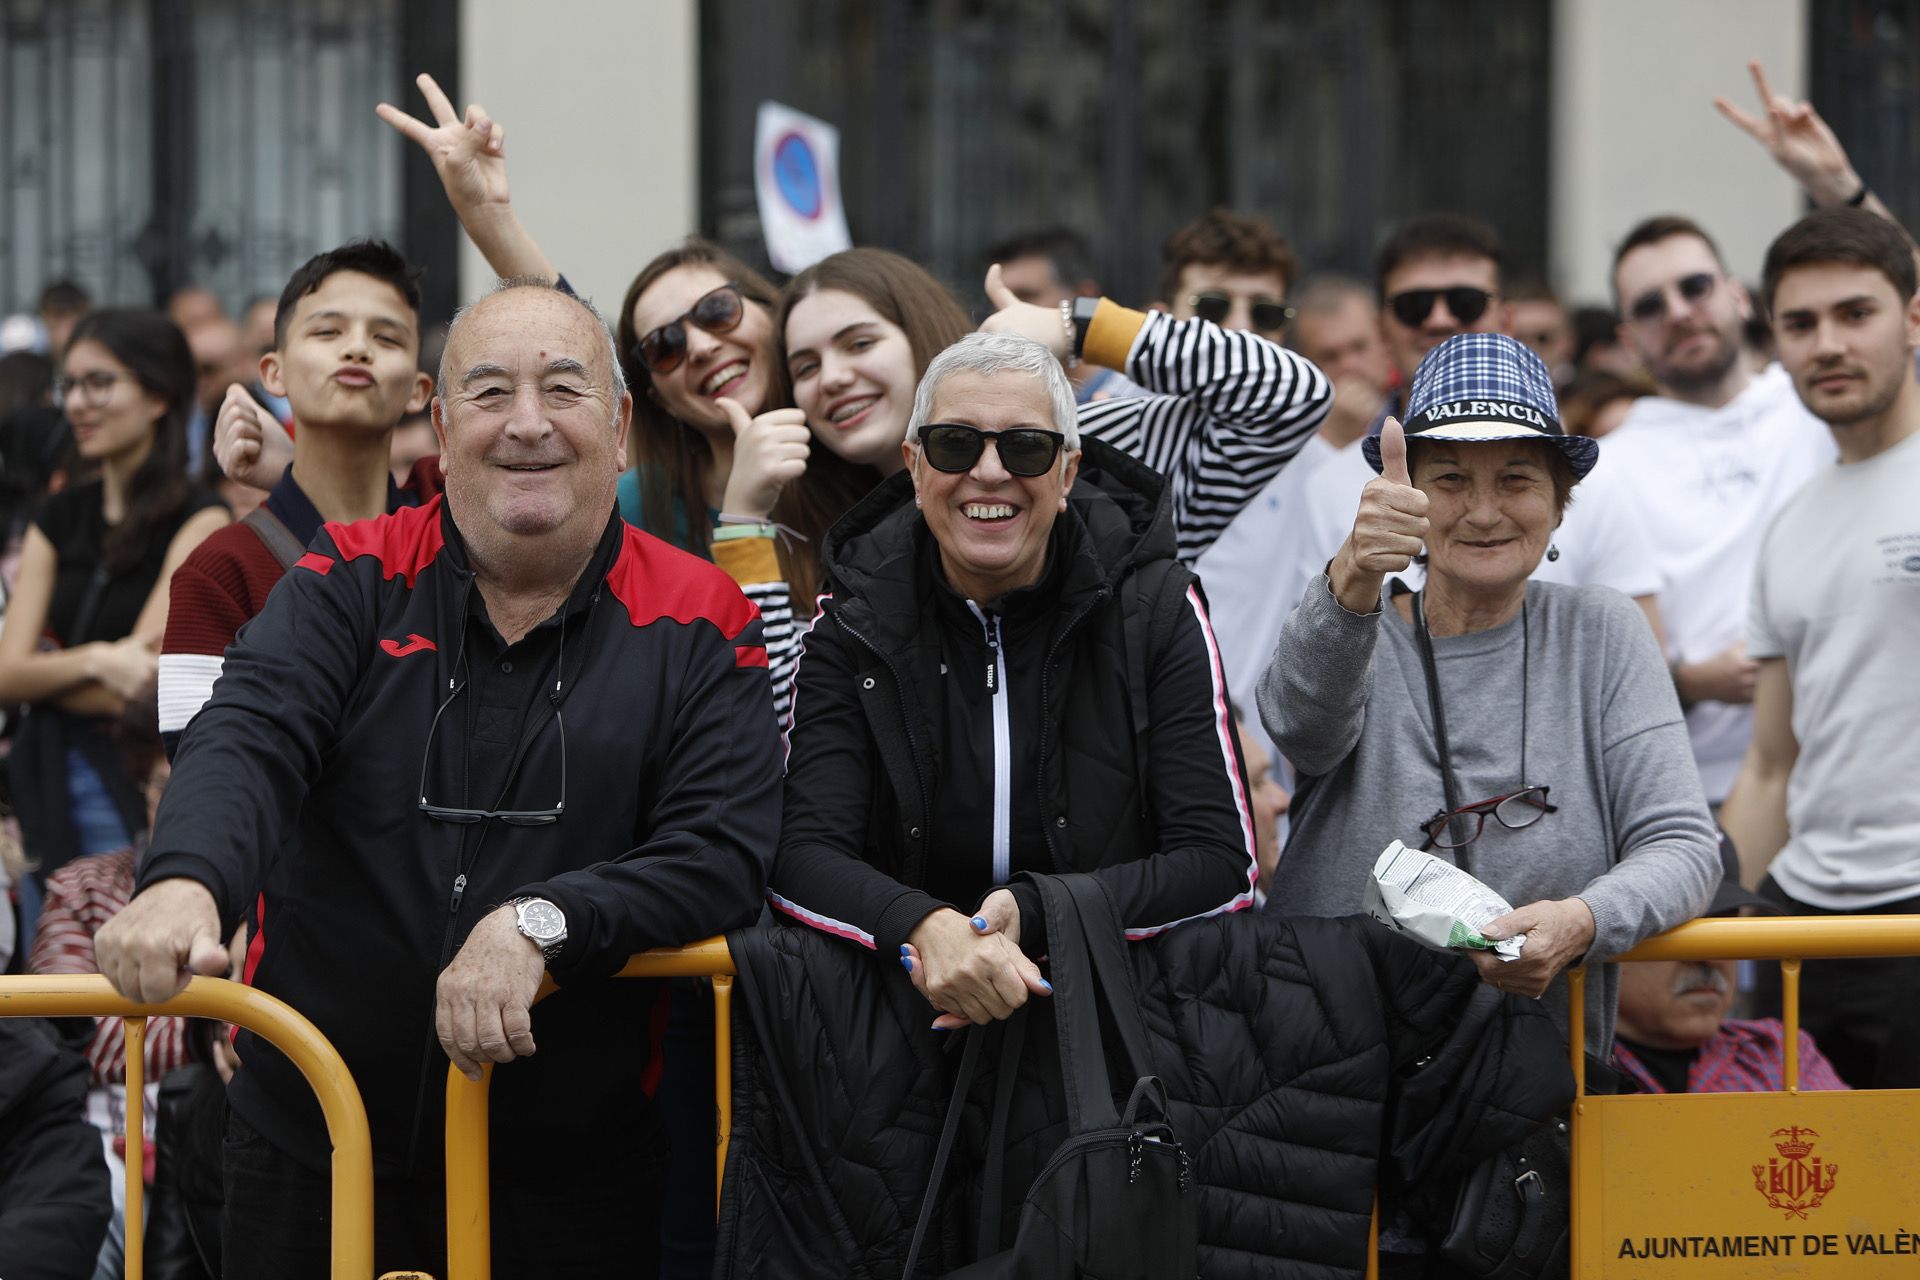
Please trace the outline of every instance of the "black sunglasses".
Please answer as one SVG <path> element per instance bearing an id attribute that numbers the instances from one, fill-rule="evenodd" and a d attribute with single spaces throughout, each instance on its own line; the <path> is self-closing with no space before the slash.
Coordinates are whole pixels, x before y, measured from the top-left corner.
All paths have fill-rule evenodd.
<path id="1" fill-rule="evenodd" d="M 1251 302 L 1249 310 L 1253 327 L 1261 332 L 1277 332 L 1295 317 L 1295 309 L 1282 302 L 1262 299 Z M 1233 297 L 1223 293 L 1205 292 L 1191 295 L 1187 302 L 1197 317 L 1215 324 L 1223 324 L 1232 310 Z"/>
<path id="2" fill-rule="evenodd" d="M 702 296 L 682 315 L 642 336 L 636 345 L 637 354 L 649 371 L 655 374 L 667 373 L 680 365 L 685 358 L 687 346 L 686 323 L 690 322 L 708 333 L 719 334 L 730 332 L 739 325 L 744 313 L 744 299 L 739 282 L 730 281 Z"/>
<path id="3" fill-rule="evenodd" d="M 1455 286 L 1442 289 L 1410 289 L 1387 298 L 1388 305 L 1402 324 L 1412 328 L 1423 324 L 1432 312 L 1436 300 L 1444 297 L 1450 314 L 1462 324 L 1473 324 L 1485 313 L 1494 295 L 1486 290 L 1469 286 Z"/>
<path id="4" fill-rule="evenodd" d="M 525 827 L 551 825 L 557 822 L 564 812 L 567 789 L 567 755 L 564 722 L 559 703 L 562 681 L 561 675 L 562 655 L 556 654 L 554 687 L 549 697 L 559 734 L 560 754 L 560 797 L 552 808 L 535 810 L 489 810 L 437 805 L 430 802 L 426 795 L 426 784 L 435 733 L 446 711 L 467 686 L 465 678 L 456 685 L 435 712 L 423 753 L 418 790 L 420 811 L 431 819 L 455 824 L 468 825 L 495 818 L 508 825 Z M 562 654 L 564 646 L 564 620 L 560 637 Z"/>
<path id="5" fill-rule="evenodd" d="M 1666 289 L 1657 287 L 1636 298 L 1627 309 L 1630 320 L 1639 323 L 1649 323 L 1665 318 L 1669 310 Z M 1698 272 L 1682 277 L 1672 287 L 1686 303 L 1697 304 L 1712 295 L 1717 285 L 1716 276 L 1710 272 Z"/>
<path id="6" fill-rule="evenodd" d="M 982 457 L 987 441 L 993 440 L 1001 465 L 1012 475 L 1029 478 L 1043 475 L 1052 468 L 1065 441 L 1063 433 L 1037 428 L 1016 428 L 989 433 L 972 426 L 957 424 L 931 424 L 921 428 L 920 442 L 923 455 L 931 466 L 944 473 L 963 473 L 972 469 Z"/>
<path id="7" fill-rule="evenodd" d="M 1548 802 L 1550 786 L 1530 786 L 1514 793 L 1494 797 L 1449 811 L 1443 809 L 1420 825 L 1427 838 L 1421 849 L 1459 849 L 1471 844 L 1481 836 L 1486 817 L 1490 814 L 1503 826 L 1515 831 L 1531 826 L 1547 814 L 1557 812 L 1557 807 Z M 1473 818 L 1473 823 L 1464 838 L 1454 839 L 1451 822 L 1456 818 Z"/>

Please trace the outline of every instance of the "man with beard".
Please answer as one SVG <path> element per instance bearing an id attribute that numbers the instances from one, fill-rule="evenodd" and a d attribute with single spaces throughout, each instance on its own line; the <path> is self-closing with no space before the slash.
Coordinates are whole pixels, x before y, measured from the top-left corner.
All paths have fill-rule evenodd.
<path id="1" fill-rule="evenodd" d="M 1748 656 L 1758 663 L 1753 740 L 1722 814 L 1752 880 L 1767 872 L 1760 892 L 1792 914 L 1920 913 L 1920 737 L 1920 682 L 1913 675 L 1920 639 L 1920 395 L 1913 358 L 1920 347 L 1920 302 L 1912 246 L 1897 225 L 1859 208 L 1817 210 L 1783 233 L 1769 249 L 1762 281 L 1783 363 L 1801 402 L 1829 427 L 1840 457 L 1785 505 L 1759 545 L 1748 629 Z M 1803 1016 L 1848 1081 L 1863 1088 L 1920 1086 L 1920 1056 L 1897 1042 L 1913 1035 L 1912 991 L 1920 984 L 1920 959 L 1880 958 L 1808 964 L 1803 979 Z"/>
<path id="2" fill-rule="evenodd" d="M 1742 329 L 1752 311 L 1747 292 L 1726 270 L 1711 237 L 1690 219 L 1668 214 L 1646 220 L 1630 232 L 1614 255 L 1621 342 L 1640 358 L 1660 393 L 1640 399 L 1605 443 L 1607 465 L 1633 494 L 1664 578 L 1658 599 L 1665 643 L 1709 803 L 1723 801 L 1748 743 L 1756 666 L 1745 650 L 1745 603 L 1761 534 L 1774 514 L 1810 477 L 1830 463 L 1835 451 L 1821 424 L 1802 406 L 1785 371 L 1775 364 L 1754 375 L 1741 358 Z"/>

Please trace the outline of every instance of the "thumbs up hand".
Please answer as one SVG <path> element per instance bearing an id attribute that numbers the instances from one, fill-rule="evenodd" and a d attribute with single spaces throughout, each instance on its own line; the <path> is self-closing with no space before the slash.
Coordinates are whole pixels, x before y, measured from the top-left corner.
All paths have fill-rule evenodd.
<path id="1" fill-rule="evenodd" d="M 1372 613 L 1377 607 L 1386 575 L 1406 569 L 1421 549 L 1429 532 L 1428 495 L 1411 485 L 1405 436 L 1399 421 L 1389 417 L 1379 436 L 1383 473 L 1364 487 L 1352 531 L 1329 567 L 1330 584 L 1341 605 L 1356 614 Z"/>
<path id="2" fill-rule="evenodd" d="M 986 295 L 996 311 L 981 324 L 980 331 L 1010 333 L 1029 338 L 1045 346 L 1064 362 L 1073 355 L 1067 327 L 1062 322 L 1058 308 L 1039 306 L 1022 302 L 1004 282 L 999 264 L 994 264 L 987 272 L 984 287 Z"/>
<path id="3" fill-rule="evenodd" d="M 734 453 L 721 508 L 725 514 L 763 518 L 770 513 L 785 484 L 804 473 L 809 452 L 809 434 L 804 413 L 798 409 L 776 409 L 751 418 L 739 403 L 723 396 L 717 401 L 727 416 L 735 438 Z"/>

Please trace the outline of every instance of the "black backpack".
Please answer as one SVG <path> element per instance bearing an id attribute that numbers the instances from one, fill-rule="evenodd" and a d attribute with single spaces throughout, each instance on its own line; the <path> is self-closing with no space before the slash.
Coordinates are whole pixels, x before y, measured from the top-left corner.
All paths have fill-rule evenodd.
<path id="1" fill-rule="evenodd" d="M 1026 1017 L 1039 1016 L 1024 1008 L 1009 1020 L 1004 1036 L 982 1199 L 979 1260 L 946 1274 L 952 1280 L 1062 1280 L 1084 1276 L 1108 1280 L 1181 1280 L 1197 1276 L 1197 1196 L 1192 1160 L 1167 1123 L 1167 1100 L 1160 1080 L 1144 1073 L 1151 1065 L 1117 915 L 1100 881 L 1090 875 L 1030 876 L 1040 891 L 1046 912 L 1053 992 L 1048 1002 L 1056 1022 L 1069 1132 L 1026 1193 L 1013 1246 L 999 1250 L 1000 1169 L 1005 1129 Z M 992 1027 L 973 1027 L 964 1052 L 903 1276 L 913 1280 L 982 1047 Z M 1097 1003 L 1102 997 L 1118 1034 L 1130 1089 L 1124 1111 L 1116 1107 Z"/>

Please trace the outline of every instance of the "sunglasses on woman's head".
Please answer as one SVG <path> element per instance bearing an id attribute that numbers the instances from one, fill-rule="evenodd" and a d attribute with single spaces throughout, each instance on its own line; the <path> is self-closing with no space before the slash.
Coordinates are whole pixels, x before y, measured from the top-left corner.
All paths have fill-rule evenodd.
<path id="1" fill-rule="evenodd" d="M 1016 428 L 990 433 L 971 426 L 959 424 L 930 424 L 920 430 L 921 451 L 929 465 L 944 473 L 966 473 L 978 463 L 989 440 L 994 442 L 1001 465 L 1012 475 L 1027 478 L 1043 475 L 1053 466 L 1065 441 L 1063 433 L 1037 428 Z"/>
<path id="2" fill-rule="evenodd" d="M 1628 319 L 1640 323 L 1649 323 L 1663 319 L 1668 315 L 1669 309 L 1666 288 L 1657 288 L 1644 293 L 1633 301 L 1628 308 Z M 1718 282 L 1711 272 L 1698 272 L 1680 278 L 1672 287 L 1684 301 L 1690 304 L 1697 304 L 1712 295 Z"/>
<path id="3" fill-rule="evenodd" d="M 687 348 L 686 324 L 690 322 L 708 333 L 719 334 L 730 332 L 739 325 L 744 313 L 744 299 L 738 282 L 730 281 L 701 296 L 684 314 L 642 336 L 636 345 L 637 354 L 649 371 L 655 374 L 669 373 L 683 362 Z"/>
<path id="4" fill-rule="evenodd" d="M 1388 305 L 1400 322 L 1411 328 L 1425 323 L 1438 299 L 1444 298 L 1451 315 L 1463 325 L 1469 325 L 1480 319 L 1490 305 L 1493 294 L 1486 290 L 1469 286 L 1455 286 L 1441 289 L 1411 289 L 1393 295 L 1387 299 Z"/>
<path id="5" fill-rule="evenodd" d="M 1296 315 L 1295 309 L 1281 302 L 1272 300 L 1257 300 L 1250 303 L 1251 322 L 1256 330 L 1264 332 L 1278 332 Z M 1227 294 L 1215 292 L 1204 292 L 1191 295 L 1187 302 L 1197 317 L 1215 324 L 1223 324 L 1232 310 L 1233 298 Z"/>

